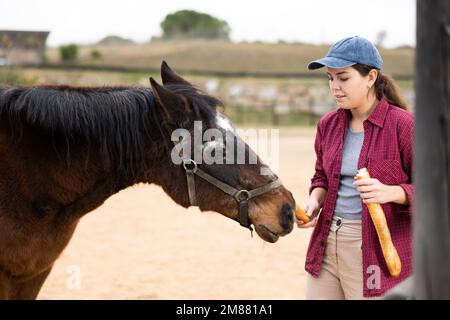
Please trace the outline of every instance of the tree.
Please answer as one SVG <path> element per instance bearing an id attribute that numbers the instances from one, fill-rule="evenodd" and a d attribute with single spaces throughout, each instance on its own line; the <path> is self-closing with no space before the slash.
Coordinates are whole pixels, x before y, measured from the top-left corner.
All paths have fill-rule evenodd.
<path id="1" fill-rule="evenodd" d="M 207 39 L 229 39 L 230 28 L 227 22 L 206 14 L 190 10 L 183 10 L 170 14 L 169 13 L 161 23 L 161 27 L 163 31 L 163 39 L 192 39 L 196 38 Z"/>

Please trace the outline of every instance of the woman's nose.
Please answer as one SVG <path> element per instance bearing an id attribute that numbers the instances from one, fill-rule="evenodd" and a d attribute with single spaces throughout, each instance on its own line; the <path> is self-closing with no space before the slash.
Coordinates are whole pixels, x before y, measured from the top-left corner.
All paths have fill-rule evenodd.
<path id="1" fill-rule="evenodd" d="M 330 81 L 330 87 L 332 92 L 334 93 L 339 90 L 339 86 L 336 81 Z"/>

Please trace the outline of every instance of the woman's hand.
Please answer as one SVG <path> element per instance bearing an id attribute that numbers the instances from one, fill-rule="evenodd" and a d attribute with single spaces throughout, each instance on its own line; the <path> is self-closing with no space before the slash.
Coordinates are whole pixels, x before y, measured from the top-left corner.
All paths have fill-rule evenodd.
<path id="1" fill-rule="evenodd" d="M 310 218 L 310 221 L 306 223 L 296 218 L 295 214 L 294 216 L 294 220 L 299 228 L 308 228 L 313 227 L 316 225 L 317 221 L 317 216 L 320 210 L 320 206 L 318 201 L 314 198 L 310 198 L 307 204 L 301 207 Z"/>
<path id="2" fill-rule="evenodd" d="M 392 186 L 381 183 L 378 179 L 371 178 L 367 179 L 356 180 L 353 185 L 357 186 L 357 191 L 359 192 L 362 199 L 363 203 L 367 204 L 372 203 L 377 203 L 382 204 L 390 202 L 396 202 L 394 203 L 404 204 L 406 200 L 406 196 L 404 190 L 399 186 Z"/>

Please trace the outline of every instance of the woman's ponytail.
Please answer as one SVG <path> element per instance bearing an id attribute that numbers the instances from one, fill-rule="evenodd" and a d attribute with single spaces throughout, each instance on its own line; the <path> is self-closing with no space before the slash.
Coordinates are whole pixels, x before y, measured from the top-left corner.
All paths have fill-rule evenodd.
<path id="1" fill-rule="evenodd" d="M 384 97 L 388 102 L 388 103 L 399 107 L 403 109 L 408 110 L 407 104 L 405 100 L 401 95 L 398 87 L 390 76 L 382 74 L 379 69 L 377 79 L 375 83 L 375 93 L 378 100 L 380 100 Z M 367 76 L 372 69 L 375 69 L 369 66 L 360 64 L 358 64 L 351 66 L 354 68 L 363 76 Z"/>
<path id="2" fill-rule="evenodd" d="M 398 87 L 390 76 L 382 74 L 379 70 L 377 79 L 375 83 L 375 90 L 377 99 L 379 100 L 384 97 L 390 104 L 395 105 L 403 109 L 407 110 L 407 104 L 403 97 L 401 96 L 400 91 Z"/>

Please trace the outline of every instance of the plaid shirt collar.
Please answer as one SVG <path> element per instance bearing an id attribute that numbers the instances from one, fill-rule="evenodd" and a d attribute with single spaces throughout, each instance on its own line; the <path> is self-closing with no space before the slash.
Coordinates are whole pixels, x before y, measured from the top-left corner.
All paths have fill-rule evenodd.
<path id="1" fill-rule="evenodd" d="M 382 128 L 389 108 L 389 105 L 385 98 L 382 98 L 377 105 L 374 110 L 370 115 L 367 120 L 374 124 L 375 125 Z M 350 119 L 350 111 L 345 109 L 340 108 L 338 110 L 337 109 L 338 115 L 341 120 L 345 121 L 345 117 L 347 117 L 347 119 Z"/>

